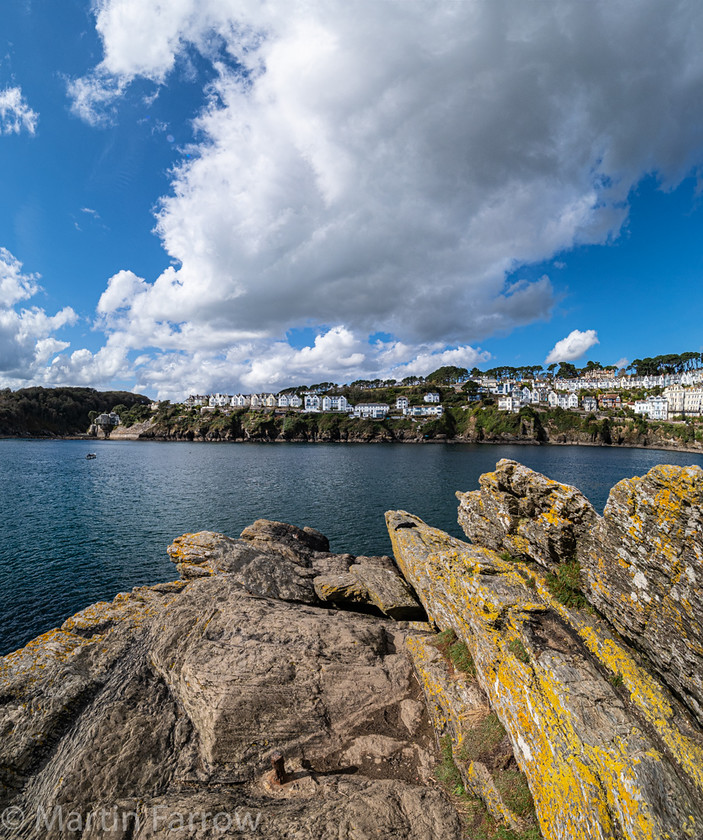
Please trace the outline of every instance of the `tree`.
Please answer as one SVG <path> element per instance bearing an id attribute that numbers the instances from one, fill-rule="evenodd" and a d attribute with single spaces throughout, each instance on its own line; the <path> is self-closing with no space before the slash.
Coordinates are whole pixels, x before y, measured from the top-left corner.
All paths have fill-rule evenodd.
<path id="1" fill-rule="evenodd" d="M 425 381 L 437 384 L 453 384 L 465 380 L 468 376 L 468 369 L 455 366 L 442 366 L 427 376 Z"/>
<path id="2" fill-rule="evenodd" d="M 462 391 L 468 394 L 475 394 L 479 392 L 480 388 L 479 384 L 473 380 L 469 379 L 462 386 Z"/>
<path id="3" fill-rule="evenodd" d="M 561 362 L 557 374 L 557 378 L 569 379 L 578 377 L 577 370 L 575 366 L 571 363 L 567 362 Z"/>

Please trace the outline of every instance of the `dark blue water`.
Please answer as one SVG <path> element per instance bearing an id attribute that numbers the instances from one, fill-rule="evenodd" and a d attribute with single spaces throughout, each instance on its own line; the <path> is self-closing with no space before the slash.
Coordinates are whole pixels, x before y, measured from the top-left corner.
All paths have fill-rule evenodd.
<path id="1" fill-rule="evenodd" d="M 513 458 L 553 478 L 579 487 L 601 511 L 611 486 L 622 478 L 642 474 L 657 463 L 703 464 L 703 456 L 680 453 L 586 447 L 354 444 L 229 444 L 2 440 L 0 444 L 0 494 L 2 518 L 0 533 L 0 654 L 8 653 L 94 601 L 107 599 L 134 586 L 174 579 L 177 575 L 164 549 L 177 536 L 187 531 L 216 530 L 235 537 L 256 518 L 269 518 L 317 528 L 328 536 L 333 550 L 365 555 L 391 552 L 383 517 L 388 508 L 403 508 L 456 536 L 463 536 L 457 525 L 455 491 L 475 489 L 479 475 L 494 468 L 500 457 Z M 88 450 L 97 452 L 96 460 L 85 460 Z"/>

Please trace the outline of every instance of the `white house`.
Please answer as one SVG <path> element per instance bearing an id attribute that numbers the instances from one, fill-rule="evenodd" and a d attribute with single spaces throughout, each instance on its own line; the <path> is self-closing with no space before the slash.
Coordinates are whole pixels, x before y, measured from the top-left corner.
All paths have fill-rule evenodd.
<path id="1" fill-rule="evenodd" d="M 429 403 L 440 403 L 440 394 L 436 392 L 430 392 L 425 394 L 423 398 L 424 402 Z"/>
<path id="2" fill-rule="evenodd" d="M 237 394 L 232 396 L 230 404 L 234 407 L 246 407 L 250 405 L 251 401 L 251 397 L 249 395 Z"/>
<path id="3" fill-rule="evenodd" d="M 415 417 L 438 416 L 442 416 L 444 412 L 443 406 L 441 405 L 425 405 L 421 406 L 417 405 L 409 407 L 406 413 L 410 416 Z"/>
<path id="4" fill-rule="evenodd" d="M 250 398 L 250 404 L 251 408 L 261 408 L 263 405 L 263 400 L 261 395 L 257 394 L 252 394 Z"/>
<path id="5" fill-rule="evenodd" d="M 581 406 L 584 411 L 589 412 L 597 412 L 598 406 L 597 399 L 593 396 L 584 396 L 582 399 Z"/>
<path id="6" fill-rule="evenodd" d="M 565 410 L 576 409 L 578 408 L 578 397 L 576 393 L 558 393 L 554 391 L 550 391 L 548 395 L 548 402 L 550 407 L 559 407 Z"/>
<path id="7" fill-rule="evenodd" d="M 307 412 L 320 412 L 322 400 L 319 394 L 309 392 L 304 395 L 304 410 Z"/>
<path id="8" fill-rule="evenodd" d="M 409 403 L 408 397 L 401 396 L 396 399 L 395 406 L 396 410 L 400 411 L 404 414 L 406 414 L 408 409 Z"/>
<path id="9" fill-rule="evenodd" d="M 184 405 L 190 407 L 199 406 L 203 406 L 208 405 L 209 399 L 209 395 L 189 395 L 189 397 L 185 400 Z"/>
<path id="10" fill-rule="evenodd" d="M 387 414 L 389 410 L 389 406 L 386 404 L 374 403 L 358 403 L 354 409 L 354 416 L 369 419 L 383 419 Z"/>
<path id="11" fill-rule="evenodd" d="M 281 394 L 278 398 L 278 408 L 300 408 L 303 404 L 302 399 L 296 394 Z"/>
<path id="12" fill-rule="evenodd" d="M 634 406 L 634 413 L 646 416 L 653 420 L 667 420 L 669 407 L 668 400 L 662 396 L 651 396 L 644 400 L 635 401 Z"/>
<path id="13" fill-rule="evenodd" d="M 515 411 L 515 405 L 516 401 L 513 397 L 507 396 L 509 397 L 498 397 L 498 411 Z M 518 400 L 517 404 L 519 409 L 520 405 Z"/>
<path id="14" fill-rule="evenodd" d="M 217 393 L 218 394 L 211 395 L 209 399 L 209 407 L 225 407 L 231 405 L 231 396 Z"/>
<path id="15" fill-rule="evenodd" d="M 120 419 L 119 415 L 113 412 L 103 413 L 99 415 L 95 418 L 94 423 L 99 426 L 116 426 L 120 425 Z"/>
<path id="16" fill-rule="evenodd" d="M 349 409 L 349 404 L 345 396 L 324 396 L 322 399 L 322 403 L 321 407 L 323 412 L 347 412 Z"/>
<path id="17" fill-rule="evenodd" d="M 664 388 L 664 395 L 668 402 L 669 412 L 673 415 L 684 414 L 684 402 L 686 389 L 677 384 Z"/>
<path id="18" fill-rule="evenodd" d="M 703 412 L 703 389 L 699 388 L 690 388 L 685 391 L 684 398 L 684 415 L 689 416 L 695 415 L 698 416 Z"/>

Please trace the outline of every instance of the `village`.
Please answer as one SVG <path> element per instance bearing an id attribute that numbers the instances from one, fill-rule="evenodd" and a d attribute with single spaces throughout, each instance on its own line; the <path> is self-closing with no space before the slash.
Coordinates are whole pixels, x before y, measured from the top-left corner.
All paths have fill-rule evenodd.
<path id="1" fill-rule="evenodd" d="M 326 383 L 306 389 L 286 389 L 278 393 L 228 394 L 191 394 L 182 404 L 189 409 L 199 407 L 204 411 L 215 409 L 267 409 L 314 413 L 342 413 L 358 418 L 379 420 L 391 415 L 415 418 L 441 417 L 445 410 L 443 400 L 455 404 L 459 394 L 462 402 L 492 404 L 500 411 L 516 413 L 525 406 L 540 406 L 576 412 L 595 413 L 624 409 L 651 420 L 663 421 L 701 416 L 703 412 L 703 370 L 699 369 L 677 373 L 638 376 L 601 368 L 569 379 L 544 373 L 531 378 L 487 376 L 476 370 L 469 376 L 468 371 L 444 383 L 444 400 L 439 389 L 410 397 L 402 394 L 387 402 L 374 401 L 351 403 L 342 391 L 355 387 L 364 391 L 410 389 L 437 382 L 437 377 L 409 378 L 400 382 L 393 380 L 362 381 L 343 386 Z"/>

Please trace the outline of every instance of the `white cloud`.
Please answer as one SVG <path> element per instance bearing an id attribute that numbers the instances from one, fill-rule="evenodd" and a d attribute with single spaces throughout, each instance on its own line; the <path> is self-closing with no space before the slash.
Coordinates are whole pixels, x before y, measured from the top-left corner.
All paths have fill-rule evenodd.
<path id="1" fill-rule="evenodd" d="M 545 364 L 574 361 L 584 355 L 590 348 L 599 343 L 596 331 L 592 330 L 581 331 L 577 330 L 573 330 L 568 336 L 557 342 L 546 358 Z"/>
<path id="2" fill-rule="evenodd" d="M 124 92 L 126 85 L 123 81 L 98 70 L 85 77 L 68 81 L 67 89 L 71 102 L 71 112 L 93 126 L 104 126 L 111 122 L 116 112 L 115 103 Z"/>
<path id="3" fill-rule="evenodd" d="M 24 98 L 20 87 L 11 87 L 0 91 L 0 134 L 19 134 L 23 129 L 34 135 L 38 119 L 38 114 L 30 108 Z"/>
<path id="4" fill-rule="evenodd" d="M 295 348 L 285 341 L 258 339 L 236 344 L 223 354 L 204 349 L 191 353 L 173 351 L 142 354 L 133 366 L 137 383 L 136 389 L 164 399 L 179 400 L 189 393 L 277 390 L 290 385 L 309 385 L 318 381 L 349 382 L 361 378 L 401 378 L 411 375 L 424 375 L 447 363 L 470 367 L 488 360 L 491 355 L 467 346 L 447 351 L 436 345 L 410 345 L 395 341 L 378 341 L 371 343 L 342 326 L 336 326 L 319 335 L 310 347 Z M 125 339 L 116 333 L 111 339 L 120 346 Z"/>
<path id="5" fill-rule="evenodd" d="M 476 0 L 451 3 L 320 0 L 300 5 L 277 0 L 176 0 L 159 4 L 133 0 L 101 0 L 95 20 L 105 51 L 100 65 L 70 86 L 75 111 L 93 124 L 108 118 L 137 76 L 167 86 L 177 64 L 196 52 L 218 72 L 196 124 L 199 141 L 190 158 L 172 174 L 172 192 L 161 201 L 156 227 L 173 265 L 152 282 L 125 270 L 111 279 L 98 307 L 98 326 L 133 350 L 153 348 L 139 370 L 160 388 L 176 388 L 178 376 L 209 378 L 218 358 L 240 382 L 274 380 L 277 364 L 294 375 L 329 365 L 342 376 L 345 358 L 356 371 L 372 373 L 384 353 L 407 346 L 419 371 L 422 355 L 449 347 L 470 348 L 488 336 L 550 317 L 555 296 L 549 277 L 505 284 L 520 266 L 549 258 L 582 243 L 604 243 L 616 236 L 627 217 L 627 195 L 643 176 L 654 173 L 668 189 L 703 162 L 703 120 L 697 117 L 703 74 L 703 18 L 694 3 L 618 0 L 532 5 Z M 304 354 L 281 339 L 289 328 L 312 326 L 325 335 L 329 356 L 316 345 Z M 380 330 L 396 337 L 396 348 L 369 353 L 367 337 Z"/>
<path id="6" fill-rule="evenodd" d="M 67 347 L 67 343 L 53 337 L 53 333 L 68 325 L 75 323 L 77 319 L 76 313 L 68 306 L 53 315 L 49 315 L 39 307 L 17 309 L 17 304 L 30 299 L 40 291 L 37 275 L 24 273 L 22 264 L 5 248 L 0 247 L 0 385 L 14 387 L 32 381 L 41 381 L 45 374 L 45 364 L 50 355 Z"/>

